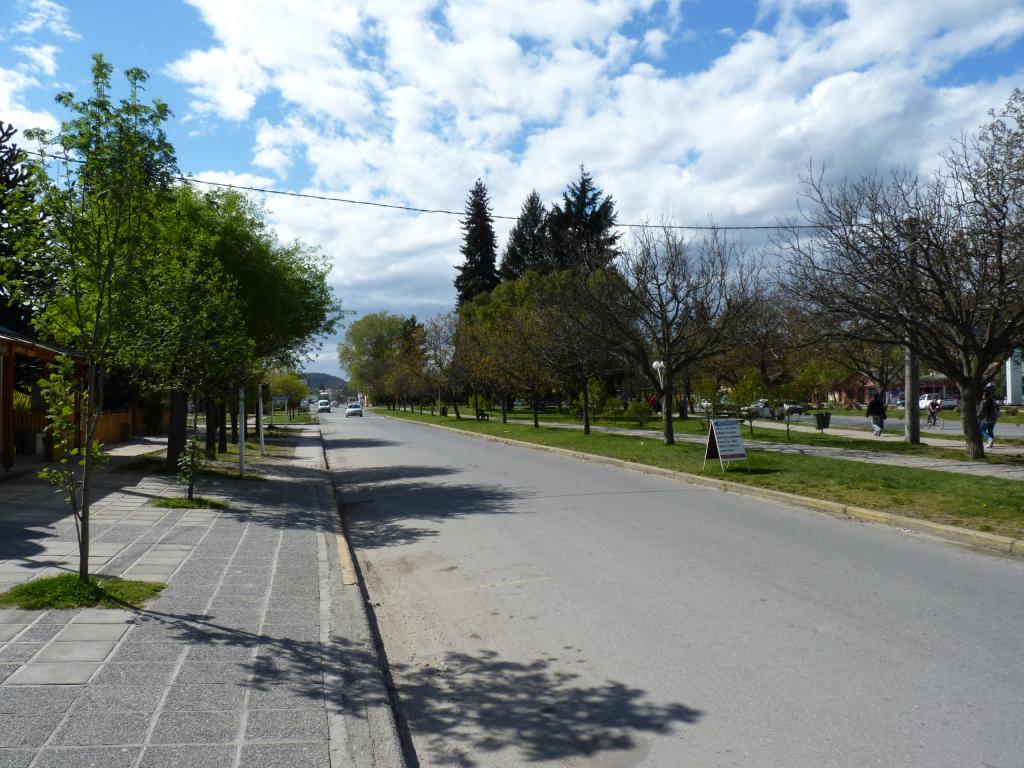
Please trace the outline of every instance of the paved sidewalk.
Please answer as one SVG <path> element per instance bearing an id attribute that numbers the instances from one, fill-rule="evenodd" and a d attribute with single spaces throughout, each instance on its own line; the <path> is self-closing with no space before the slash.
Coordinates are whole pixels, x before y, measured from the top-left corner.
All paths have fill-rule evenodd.
<path id="1" fill-rule="evenodd" d="M 201 479 L 198 493 L 229 502 L 227 510 L 167 510 L 145 505 L 149 498 L 181 494 L 173 479 L 115 472 L 100 473 L 93 517 L 92 571 L 167 582 L 168 588 L 144 610 L 0 611 L 0 768 L 178 768 L 248 768 L 401 765 L 358 587 L 341 585 L 335 526 L 336 508 L 323 467 L 318 430 L 304 429 L 295 458 L 260 464 L 265 481 Z M 74 526 L 50 488 L 28 476 L 0 484 L 0 588 L 44 574 L 77 568 Z"/>
<path id="2" fill-rule="evenodd" d="M 1020 481 L 1024 481 L 1024 467 L 1005 464 L 994 464 L 889 453 L 795 443 L 777 443 L 750 439 L 745 425 L 743 431 L 744 443 L 749 450 L 780 453 L 796 454 L 893 466 L 900 466 L 974 476 L 985 476 Z M 619 428 L 592 425 L 591 430 L 596 431 L 660 439 L 661 430 Z M 676 433 L 676 441 L 700 444 L 706 444 L 706 437 Z M 582 430 L 582 424 L 547 423 L 543 426 Z M 838 431 L 829 429 L 828 434 L 851 436 L 866 439 L 862 433 Z M 509 419 L 509 423 L 532 424 L 531 420 Z M 1015 453 L 1020 453 L 1020 447 L 1011 447 L 1005 450 Z M 755 430 L 769 425 L 755 421 Z"/>

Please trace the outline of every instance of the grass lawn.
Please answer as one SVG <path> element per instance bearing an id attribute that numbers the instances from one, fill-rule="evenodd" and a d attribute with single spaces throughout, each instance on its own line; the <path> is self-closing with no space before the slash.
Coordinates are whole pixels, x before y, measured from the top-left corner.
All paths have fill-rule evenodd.
<path id="1" fill-rule="evenodd" d="M 99 606 L 105 608 L 141 607 L 146 601 L 156 596 L 166 585 L 162 583 L 125 580 L 111 577 L 95 576 L 84 582 L 79 579 L 77 574 L 62 574 L 57 576 L 37 579 L 14 587 L 0 594 L 0 607 L 15 607 L 28 610 L 45 609 L 64 609 Z"/>
<path id="2" fill-rule="evenodd" d="M 606 456 L 658 467 L 733 481 L 853 505 L 861 506 L 1024 539 L 1024 482 L 800 455 L 782 454 L 753 451 L 749 452 L 750 473 L 737 464 L 723 474 L 717 463 L 710 462 L 703 470 L 704 445 L 681 443 L 667 447 L 657 440 L 596 432 L 587 436 L 576 430 L 501 424 L 499 419 L 483 422 L 392 411 L 377 411 L 377 413 L 407 420 L 440 423 L 467 431 L 496 435 L 517 440 Z"/>
<path id="3" fill-rule="evenodd" d="M 222 501 L 196 496 L 191 500 L 185 497 L 175 497 L 154 499 L 150 499 L 146 505 L 162 508 L 181 509 L 226 509 L 229 505 Z"/>

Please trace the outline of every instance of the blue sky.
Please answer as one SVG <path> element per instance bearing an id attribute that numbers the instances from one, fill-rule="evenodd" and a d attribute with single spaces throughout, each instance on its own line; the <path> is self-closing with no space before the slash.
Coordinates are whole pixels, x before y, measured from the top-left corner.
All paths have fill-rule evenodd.
<path id="1" fill-rule="evenodd" d="M 182 170 L 204 179 L 459 211 L 476 177 L 485 179 L 497 213 L 515 215 L 531 188 L 552 202 L 583 164 L 617 201 L 621 223 L 669 218 L 679 223 L 761 224 L 796 214 L 800 174 L 812 159 L 833 174 L 851 176 L 899 165 L 927 173 L 953 137 L 974 129 L 1024 81 L 1024 0 L 759 0 L 448 0 L 190 0 L 104 1 L 12 0 L 0 29 L 0 118 L 19 127 L 58 125 L 55 92 L 88 90 L 90 54 L 102 51 L 118 69 L 139 65 L 150 73 L 149 93 L 168 102 L 176 116 L 169 127 Z M 359 313 L 386 310 L 425 318 L 451 307 L 460 233 L 457 218 L 403 213 L 269 196 L 265 203 L 280 237 L 319 245 L 333 260 L 332 284 L 346 307 Z M 338 373 L 332 339 L 309 368 Z M 508 225 L 498 223 L 502 243 Z"/>

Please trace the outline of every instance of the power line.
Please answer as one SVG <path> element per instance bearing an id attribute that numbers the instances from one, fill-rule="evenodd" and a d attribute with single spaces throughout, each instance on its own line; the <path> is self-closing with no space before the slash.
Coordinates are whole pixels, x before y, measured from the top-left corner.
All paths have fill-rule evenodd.
<path id="1" fill-rule="evenodd" d="M 425 208 L 332 196 L 273 189 L 206 180 L 190 176 L 176 175 L 175 178 L 181 181 L 263 194 L 324 201 L 426 214 L 437 214 L 455 216 L 463 216 L 465 212 L 436 208 Z M 656 225 L 636 223 L 616 224 L 621 228 L 639 228 L 656 227 L 676 230 L 703 231 L 728 230 L 732 231 L 814 229 L 819 229 L 818 225 L 741 225 L 737 226 L 717 225 Z M 21 150 L 27 154 L 81 164 L 86 162 L 80 159 L 54 155 L 49 157 L 43 153 L 27 150 Z M 506 215 L 492 214 L 493 219 L 516 221 L 519 217 Z"/>

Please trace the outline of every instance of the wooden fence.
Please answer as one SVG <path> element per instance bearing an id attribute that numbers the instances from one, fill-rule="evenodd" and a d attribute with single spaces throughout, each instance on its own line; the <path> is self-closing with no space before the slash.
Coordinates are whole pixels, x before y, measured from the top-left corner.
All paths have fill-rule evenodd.
<path id="1" fill-rule="evenodd" d="M 145 418 L 140 410 L 125 409 L 118 411 L 102 413 L 97 424 L 95 439 L 104 444 L 115 444 L 128 441 L 136 431 L 142 433 L 145 429 Z M 16 455 L 31 455 L 37 453 L 36 435 L 44 431 L 46 424 L 46 416 L 37 414 L 15 413 L 13 419 L 15 451 Z M 161 425 L 165 432 L 169 422 L 166 412 L 161 420 Z"/>

